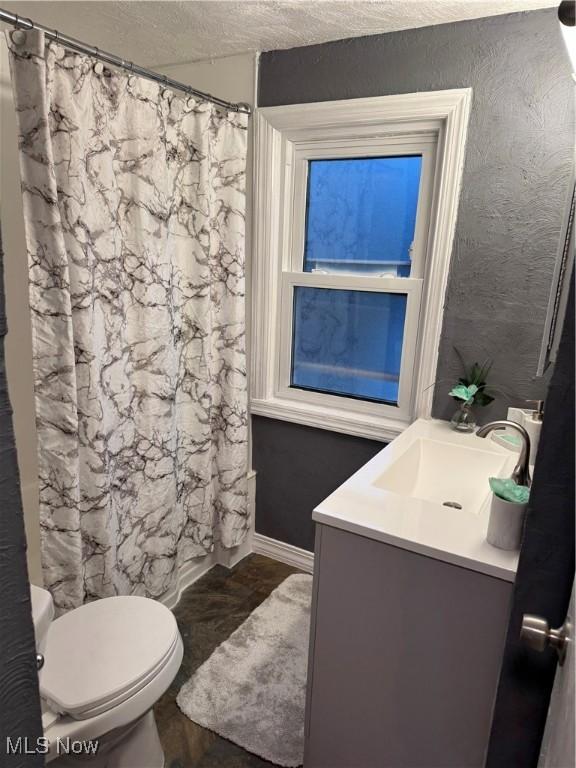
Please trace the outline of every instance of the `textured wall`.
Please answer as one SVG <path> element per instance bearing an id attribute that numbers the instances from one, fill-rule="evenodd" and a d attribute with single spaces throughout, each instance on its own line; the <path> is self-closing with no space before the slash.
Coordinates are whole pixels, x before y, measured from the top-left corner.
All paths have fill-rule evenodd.
<path id="1" fill-rule="evenodd" d="M 554 9 L 443 25 L 284 51 L 262 54 L 260 65 L 259 106 L 266 106 L 465 87 L 473 87 L 473 100 L 460 205 L 449 280 L 437 378 L 451 378 L 459 369 L 453 345 L 469 356 L 494 358 L 493 378 L 511 389 L 519 399 L 545 396 L 545 382 L 534 380 L 562 216 L 568 193 L 573 148 L 574 122 L 573 84 Z M 443 387 L 436 396 L 435 415 L 445 418 L 454 408 Z M 501 403 L 483 414 L 486 418 L 505 412 Z"/>
<path id="2" fill-rule="evenodd" d="M 7 755 L 6 737 L 11 737 L 14 743 L 19 736 L 28 737 L 31 749 L 36 746 L 36 738 L 42 735 L 33 629 L 26 563 L 26 546 L 11 409 L 7 386 L 4 356 L 4 337 L 6 333 L 2 248 L 0 239 L 0 739 L 0 765 L 15 768 L 39 766 L 45 764 L 42 755 Z"/>
<path id="3" fill-rule="evenodd" d="M 453 346 L 457 346 L 467 358 L 493 358 L 493 379 L 513 392 L 512 402 L 545 397 L 547 382 L 535 377 L 553 268 L 571 174 L 574 127 L 573 84 L 554 9 L 442 25 L 263 54 L 259 65 L 259 106 L 267 106 L 465 87 L 473 87 L 473 99 L 460 204 L 447 293 L 437 379 L 452 379 L 460 372 Z M 262 500 L 271 498 L 281 468 L 267 465 L 267 472 L 258 476 L 257 530 L 270 527 L 269 518 L 277 512 Z M 433 415 L 447 419 L 454 409 L 444 384 L 437 388 Z M 483 422 L 506 413 L 507 401 L 503 397 L 477 415 Z M 333 434 L 330 443 L 331 461 L 338 464 L 340 453 L 347 450 L 345 439 Z M 292 435 L 289 448 L 295 453 L 303 449 L 309 433 L 303 428 L 299 444 Z M 265 456 L 268 445 L 255 445 L 255 456 Z M 311 509 L 294 507 L 294 515 L 310 516 Z M 274 429 L 268 428 L 265 439 L 274 440 Z"/>
<path id="4" fill-rule="evenodd" d="M 382 448 L 383 444 L 378 442 L 261 417 L 252 417 L 253 441 L 253 467 L 258 471 L 256 486 L 256 532 L 311 551 L 314 547 L 314 526 L 311 516 L 312 509 Z"/>

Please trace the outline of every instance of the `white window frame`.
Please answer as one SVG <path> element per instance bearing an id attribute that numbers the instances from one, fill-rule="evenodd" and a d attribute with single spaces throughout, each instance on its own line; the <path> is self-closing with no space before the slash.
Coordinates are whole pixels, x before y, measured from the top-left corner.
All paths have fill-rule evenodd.
<path id="1" fill-rule="evenodd" d="M 442 91 L 258 109 L 255 118 L 255 178 L 251 396 L 251 413 L 385 441 L 393 439 L 417 417 L 430 417 L 442 321 L 444 300 L 458 206 L 472 89 Z M 423 159 L 411 274 L 408 279 L 302 272 L 308 160 L 317 158 L 385 156 L 422 153 Z M 290 387 L 292 336 L 293 289 L 300 285 L 319 287 L 406 293 L 407 300 L 398 407 Z"/>

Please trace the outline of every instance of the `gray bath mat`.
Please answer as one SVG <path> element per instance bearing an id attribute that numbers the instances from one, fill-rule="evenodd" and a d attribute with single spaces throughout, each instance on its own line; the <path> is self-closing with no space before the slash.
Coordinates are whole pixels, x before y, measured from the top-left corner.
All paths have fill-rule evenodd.
<path id="1" fill-rule="evenodd" d="M 271 762 L 290 768 L 301 765 L 303 760 L 305 694 L 312 580 L 311 576 L 296 574 L 287 578 L 208 659 L 181 688 L 177 698 L 178 706 L 191 720 Z"/>

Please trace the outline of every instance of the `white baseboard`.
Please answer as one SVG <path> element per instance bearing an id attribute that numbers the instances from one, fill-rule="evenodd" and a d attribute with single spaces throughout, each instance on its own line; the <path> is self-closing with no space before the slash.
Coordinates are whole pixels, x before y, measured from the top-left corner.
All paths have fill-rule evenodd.
<path id="1" fill-rule="evenodd" d="M 267 556 L 271 558 L 298 568 L 308 573 L 312 573 L 314 564 L 314 554 L 308 551 L 280 541 L 265 536 L 261 534 L 255 533 L 253 537 L 253 552 Z"/>
<path id="2" fill-rule="evenodd" d="M 314 557 L 313 553 L 283 542 L 255 533 L 247 536 L 245 541 L 238 547 L 231 549 L 226 549 L 216 546 L 213 552 L 188 563 L 181 571 L 176 587 L 162 597 L 161 602 L 172 610 L 178 603 L 183 592 L 190 586 L 218 564 L 230 569 L 252 552 L 260 554 L 295 567 L 307 573 L 313 573 Z"/>
<path id="3" fill-rule="evenodd" d="M 172 611 L 178 603 L 183 592 L 190 586 L 215 566 L 218 562 L 216 551 L 201 557 L 196 558 L 185 565 L 180 572 L 176 586 L 163 595 L 163 596 L 158 600 Z"/>
<path id="4" fill-rule="evenodd" d="M 182 569 L 179 575 L 177 585 L 159 600 L 170 609 L 174 609 L 186 589 L 217 565 L 221 565 L 229 569 L 232 568 L 253 551 L 252 544 L 252 537 L 248 534 L 244 542 L 240 545 L 231 549 L 226 549 L 216 544 L 213 552 L 189 562 Z"/>

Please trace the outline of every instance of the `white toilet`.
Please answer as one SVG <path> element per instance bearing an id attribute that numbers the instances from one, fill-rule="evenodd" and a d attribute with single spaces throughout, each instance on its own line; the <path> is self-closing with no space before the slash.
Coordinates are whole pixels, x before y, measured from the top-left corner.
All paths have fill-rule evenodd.
<path id="1" fill-rule="evenodd" d="M 82 606 L 55 620 L 52 596 L 45 590 L 31 585 L 32 606 L 37 648 L 45 660 L 39 676 L 44 736 L 48 742 L 46 761 L 59 768 L 89 764 L 92 768 L 164 768 L 164 756 L 151 708 L 173 681 L 182 661 L 183 647 L 175 618 L 169 609 L 154 600 L 134 596 L 105 598 Z M 99 741 L 96 754 L 91 754 L 91 742 Z"/>

